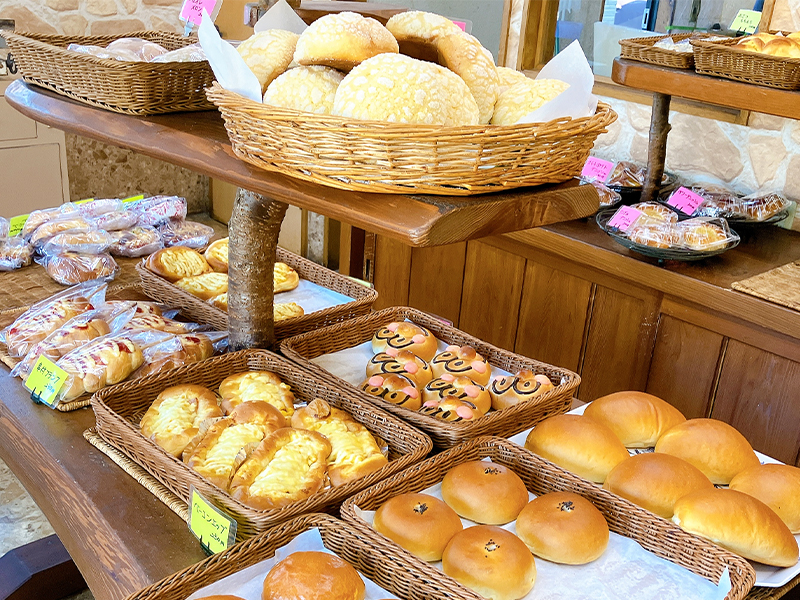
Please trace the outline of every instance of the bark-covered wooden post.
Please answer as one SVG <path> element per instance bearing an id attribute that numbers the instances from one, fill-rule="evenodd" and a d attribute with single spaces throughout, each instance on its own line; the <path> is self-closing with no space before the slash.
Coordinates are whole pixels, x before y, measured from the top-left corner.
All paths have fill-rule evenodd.
<path id="1" fill-rule="evenodd" d="M 640 201 L 648 202 L 656 199 L 663 175 L 666 155 L 667 138 L 671 127 L 669 123 L 669 109 L 671 96 L 654 92 L 653 99 L 651 121 L 649 135 L 647 172 Z"/>

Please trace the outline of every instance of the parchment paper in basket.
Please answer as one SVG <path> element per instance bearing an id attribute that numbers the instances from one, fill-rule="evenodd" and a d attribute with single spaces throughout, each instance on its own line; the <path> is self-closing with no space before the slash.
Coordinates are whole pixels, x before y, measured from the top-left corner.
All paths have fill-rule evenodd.
<path id="1" fill-rule="evenodd" d="M 245 600 L 261 600 L 262 594 L 263 582 L 271 568 L 278 562 L 295 552 L 306 551 L 319 551 L 331 553 L 324 545 L 318 529 L 314 528 L 300 534 L 294 538 L 287 544 L 277 549 L 273 558 L 267 559 L 222 579 L 203 588 L 190 595 L 186 600 L 194 600 L 211 595 L 233 594 L 239 596 Z M 362 575 L 366 590 L 365 600 L 375 600 L 395 597 L 391 593 L 383 589 Z"/>
<path id="2" fill-rule="evenodd" d="M 307 27 L 305 23 L 285 0 L 278 0 L 258 21 L 254 27 L 254 32 L 257 33 L 274 29 L 278 29 L 290 31 L 297 34 L 302 34 Z"/>
<path id="3" fill-rule="evenodd" d="M 529 123 L 546 122 L 564 117 L 579 118 L 591 116 L 596 112 L 598 99 L 592 93 L 594 82 L 594 74 L 577 39 L 547 63 L 538 74 L 536 79 L 557 79 L 567 83 L 571 86 L 555 98 L 546 103 L 536 110 L 521 118 L 518 123 Z"/>

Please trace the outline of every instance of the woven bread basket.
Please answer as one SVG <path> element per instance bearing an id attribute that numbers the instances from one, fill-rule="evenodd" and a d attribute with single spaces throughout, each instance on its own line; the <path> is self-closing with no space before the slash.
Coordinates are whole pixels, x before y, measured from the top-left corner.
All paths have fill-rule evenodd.
<path id="1" fill-rule="evenodd" d="M 800 89 L 800 59 L 777 57 L 745 50 L 735 46 L 739 39 L 734 38 L 720 41 L 691 40 L 695 59 L 695 69 L 697 73 L 716 76 L 743 82 L 761 85 L 769 87 L 790 90 Z"/>
<path id="2" fill-rule="evenodd" d="M 493 437 L 483 437 L 465 443 L 416 464 L 351 497 L 342 505 L 341 513 L 346 522 L 351 523 L 363 538 L 371 542 L 393 545 L 397 561 L 406 564 L 408 569 L 419 571 L 425 579 L 438 585 L 453 584 L 453 580 L 437 569 L 415 557 L 377 532 L 358 515 L 356 508 L 373 512 L 391 498 L 404 493 L 420 492 L 440 482 L 451 468 L 461 463 L 488 458 L 511 469 L 521 477 L 529 491 L 537 495 L 555 491 L 574 492 L 590 500 L 603 514 L 611 531 L 636 541 L 647 551 L 681 566 L 715 583 L 719 580 L 725 566 L 729 570 L 732 588 L 725 598 L 729 600 L 739 600 L 745 597 L 755 582 L 755 571 L 746 560 L 706 540 L 685 532 L 672 522 L 662 519 L 600 487 L 590 483 L 506 440 Z M 461 586 L 459 597 L 465 600 L 482 600 L 482 597 Z M 571 567 L 579 578 L 581 567 Z"/>
<path id="3" fill-rule="evenodd" d="M 507 190 L 519 187 L 563 182 L 579 174 L 596 139 L 617 117 L 608 104 L 599 102 L 595 116 L 577 119 L 563 118 L 546 123 L 505 126 L 486 125 L 463 127 L 447 127 L 358 120 L 302 112 L 258 103 L 226 90 L 216 83 L 206 93 L 220 110 L 235 154 L 253 165 L 301 179 L 344 190 L 392 193 L 414 193 L 463 196 Z"/>
<path id="4" fill-rule="evenodd" d="M 115 35 L 93 36 L 72 36 L 32 33 L 3 33 L 25 81 L 86 104 L 125 114 L 148 115 L 174 112 L 207 110 L 213 108 L 203 90 L 213 82 L 214 76 L 207 61 L 162 63 L 121 61 L 106 59 L 67 50 L 70 44 L 106 46 L 114 40 L 125 37 L 138 37 L 157 43 L 169 50 L 174 50 L 196 42 L 196 38 L 188 38 L 175 33 L 151 31 L 140 31 Z"/>
<path id="5" fill-rule="evenodd" d="M 487 435 L 509 436 L 529 428 L 548 417 L 569 410 L 573 394 L 580 382 L 580 377 L 571 371 L 521 356 L 479 340 L 423 312 L 407 307 L 393 307 L 285 340 L 281 344 L 281 353 L 319 377 L 336 381 L 340 387 L 349 389 L 363 400 L 391 413 L 430 435 L 436 448 L 449 448 L 465 440 Z M 407 409 L 362 391 L 333 375 L 315 363 L 313 359 L 370 341 L 378 329 L 393 321 L 407 320 L 429 329 L 438 339 L 450 344 L 471 346 L 488 360 L 492 367 L 502 369 L 512 373 L 525 369 L 547 375 L 555 385 L 554 389 L 534 398 L 501 410 L 493 410 L 476 420 L 451 422 Z"/>
<path id="6" fill-rule="evenodd" d="M 695 65 L 693 53 L 681 53 L 653 46 L 658 42 L 670 37 L 676 42 L 692 38 L 696 38 L 709 35 L 709 34 L 687 33 L 679 34 L 633 38 L 620 40 L 621 53 L 620 58 L 627 59 L 673 68 L 684 69 L 693 69 Z"/>
<path id="7" fill-rule="evenodd" d="M 275 524 L 309 512 L 335 510 L 346 497 L 424 458 L 432 447 L 430 439 L 398 419 L 362 402 L 354 393 L 339 389 L 282 358 L 265 350 L 244 350 L 120 384 L 100 391 L 92 397 L 92 406 L 96 416 L 96 432 L 103 440 L 139 465 L 185 503 L 189 503 L 191 486 L 238 522 L 237 538 L 242 539 L 252 536 Z M 389 446 L 389 463 L 377 471 L 339 487 L 324 489 L 308 498 L 280 508 L 265 510 L 254 509 L 237 500 L 142 435 L 139 430 L 140 420 L 160 392 L 171 386 L 190 383 L 216 390 L 223 379 L 233 374 L 255 370 L 275 372 L 289 385 L 298 400 L 309 402 L 317 397 L 347 412 Z"/>

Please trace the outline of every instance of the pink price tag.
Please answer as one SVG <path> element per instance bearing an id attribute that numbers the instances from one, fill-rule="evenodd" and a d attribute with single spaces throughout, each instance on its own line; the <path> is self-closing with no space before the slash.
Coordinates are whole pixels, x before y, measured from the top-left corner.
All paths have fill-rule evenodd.
<path id="1" fill-rule="evenodd" d="M 452 22 L 459 27 L 462 31 L 466 32 L 466 22 L 454 21 Z"/>
<path id="2" fill-rule="evenodd" d="M 199 26 L 202 20 L 203 8 L 207 11 L 209 15 L 212 15 L 218 0 L 184 0 L 180 14 L 180 18 L 187 22 L 191 22 Z"/>
<path id="3" fill-rule="evenodd" d="M 607 224 L 608 227 L 612 227 L 626 233 L 630 230 L 637 220 L 643 215 L 642 211 L 626 205 L 623 205 L 617 210 Z"/>
<path id="4" fill-rule="evenodd" d="M 688 215 L 693 215 L 697 208 L 704 200 L 701 196 L 684 187 L 679 187 L 670 197 L 667 202 L 667 204 L 675 208 Z"/>
<path id="5" fill-rule="evenodd" d="M 587 160 L 582 170 L 581 177 L 589 181 L 594 181 L 605 182 L 609 176 L 614 167 L 614 163 L 613 162 L 590 156 Z"/>

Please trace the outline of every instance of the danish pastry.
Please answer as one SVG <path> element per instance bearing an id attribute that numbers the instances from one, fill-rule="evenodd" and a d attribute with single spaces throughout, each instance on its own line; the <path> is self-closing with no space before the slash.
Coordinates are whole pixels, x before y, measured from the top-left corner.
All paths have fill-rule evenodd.
<path id="1" fill-rule="evenodd" d="M 87 393 L 93 393 L 106 386 L 121 382 L 142 365 L 144 360 L 141 348 L 129 335 L 119 334 L 98 338 L 64 356 L 56 364 L 71 376 L 71 381 L 63 393 L 63 400 L 68 401 Z"/>
<path id="2" fill-rule="evenodd" d="M 491 367 L 486 359 L 469 346 L 461 346 L 449 345 L 445 351 L 436 355 L 431 362 L 431 367 L 434 377 L 441 378 L 446 372 L 456 377 L 465 376 L 484 387 L 489 383 L 491 376 Z"/>
<path id="3" fill-rule="evenodd" d="M 689 248 L 695 250 L 710 250 L 720 248 L 726 246 L 729 240 L 728 236 L 724 229 L 719 225 L 703 220 L 691 219 L 678 224 L 678 227 L 682 234 L 683 243 Z"/>
<path id="4" fill-rule="evenodd" d="M 204 252 L 204 256 L 213 270 L 219 272 L 224 273 L 228 273 L 228 246 L 229 238 L 226 237 L 212 242 Z"/>
<path id="5" fill-rule="evenodd" d="M 464 376 L 456 377 L 446 372 L 439 378 L 431 380 L 422 390 L 422 399 L 424 404 L 442 401 L 445 397 L 452 396 L 475 405 L 481 413 L 486 414 L 492 406 L 492 399 L 486 388 L 476 383 L 468 377 Z"/>
<path id="6" fill-rule="evenodd" d="M 492 401 L 492 408 L 499 410 L 512 406 L 522 401 L 537 397 L 551 390 L 555 387 L 549 378 L 542 374 L 536 374 L 529 370 L 521 370 L 513 376 L 503 376 L 495 378 L 489 386 L 489 391 Z"/>
<path id="7" fill-rule="evenodd" d="M 380 397 L 388 402 L 415 411 L 421 407 L 421 396 L 419 391 L 412 380 L 403 374 L 375 374 L 361 384 L 360 389 L 374 396 Z"/>
<path id="8" fill-rule="evenodd" d="M 228 286 L 228 277 L 227 273 L 209 272 L 198 275 L 185 277 L 175 282 L 175 285 L 195 296 L 204 300 L 208 300 L 227 292 Z"/>
<path id="9" fill-rule="evenodd" d="M 0 271 L 12 271 L 30 265 L 32 256 L 32 247 L 21 238 L 15 237 L 4 241 L 0 241 Z"/>
<path id="10" fill-rule="evenodd" d="M 110 233 L 112 240 L 110 251 L 114 255 L 126 257 L 138 257 L 151 254 L 163 248 L 163 243 L 159 234 L 155 228 L 147 226 L 137 226 L 130 229 L 119 231 L 114 231 Z"/>
<path id="11" fill-rule="evenodd" d="M 217 397 L 213 392 L 203 386 L 186 384 L 170 387 L 160 393 L 142 418 L 140 425 L 141 433 L 173 456 L 180 457 L 186 447 L 199 432 L 200 424 L 207 419 L 218 418 L 223 416 Z"/>
<path id="12" fill-rule="evenodd" d="M 286 70 L 291 62 L 299 36 L 293 32 L 275 29 L 256 33 L 239 45 L 237 49 L 247 65 L 256 76 L 261 86 L 262 95 L 273 80 Z"/>
<path id="13" fill-rule="evenodd" d="M 447 421 L 457 422 L 465 420 L 470 421 L 485 415 L 484 414 L 475 403 L 463 398 L 458 398 L 454 396 L 446 396 L 438 400 L 429 400 L 424 403 L 418 412 Z"/>
<path id="14" fill-rule="evenodd" d="M 214 355 L 214 346 L 208 337 L 201 333 L 188 333 L 179 335 L 160 344 L 144 349 L 145 363 L 136 373 L 134 377 L 143 377 L 155 373 L 204 360 Z"/>
<path id="15" fill-rule="evenodd" d="M 176 282 L 182 278 L 199 275 L 210 272 L 211 268 L 203 256 L 194 249 L 180 246 L 162 249 L 149 256 L 145 263 L 146 268 L 158 275 L 172 282 Z"/>
<path id="16" fill-rule="evenodd" d="M 285 416 L 291 416 L 294 412 L 294 404 L 295 398 L 290 388 L 277 374 L 266 371 L 251 371 L 232 375 L 223 380 L 219 387 L 219 393 L 222 398 L 221 405 L 226 414 L 230 414 L 235 407 L 242 403 L 257 400 L 265 401 L 275 407 Z"/>
<path id="17" fill-rule="evenodd" d="M 276 262 L 274 268 L 274 293 L 290 291 L 296 288 L 299 283 L 299 276 L 296 270 L 284 263 L 280 262 Z"/>
<path id="18" fill-rule="evenodd" d="M 372 340 L 372 349 L 375 354 L 385 352 L 390 348 L 397 350 L 409 350 L 424 360 L 430 362 L 436 354 L 438 347 L 438 341 L 429 330 L 410 322 L 391 322 L 377 331 Z"/>
<path id="19" fill-rule="evenodd" d="M 293 429 L 286 427 L 278 430 L 266 437 L 245 461 L 240 465 L 231 482 L 230 491 L 232 496 L 252 508 L 263 510 L 273 509 L 306 499 L 321 489 L 324 484 L 327 461 L 331 451 L 331 445 L 323 435 L 313 431 Z"/>
<path id="20" fill-rule="evenodd" d="M 678 217 L 677 213 L 666 206 L 657 202 L 641 202 L 633 205 L 631 207 L 643 212 L 646 216 L 659 221 L 665 221 L 670 223 L 674 223 L 678 221 Z"/>
<path id="21" fill-rule="evenodd" d="M 430 365 L 425 361 L 408 350 L 398 350 L 388 347 L 386 352 L 379 353 L 372 357 L 365 368 L 367 377 L 382 373 L 390 374 L 395 373 L 403 374 L 413 381 L 419 387 L 425 386 L 433 377 Z"/>
<path id="22" fill-rule="evenodd" d="M 682 238 L 679 230 L 677 226 L 673 226 L 669 223 L 657 224 L 646 223 L 641 225 L 637 223 L 634 227 L 628 234 L 629 239 L 638 244 L 659 248 L 669 248 L 679 246 Z"/>

